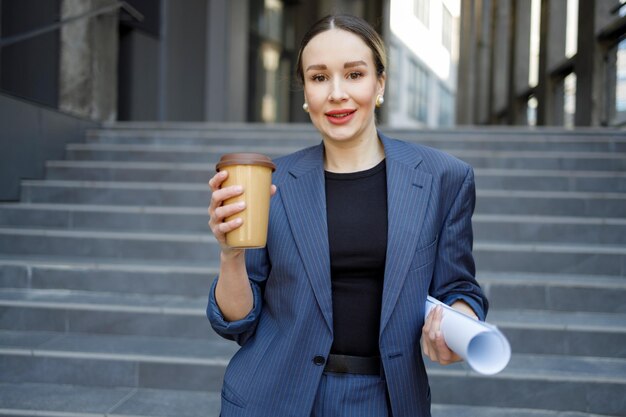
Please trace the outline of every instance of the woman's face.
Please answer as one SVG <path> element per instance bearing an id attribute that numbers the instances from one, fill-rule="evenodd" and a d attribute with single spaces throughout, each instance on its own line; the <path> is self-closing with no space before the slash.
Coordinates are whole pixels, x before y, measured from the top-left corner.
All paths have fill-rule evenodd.
<path id="1" fill-rule="evenodd" d="M 321 33 L 312 38 L 302 52 L 302 61 L 304 77 L 304 93 L 312 122 L 326 140 L 346 142 L 368 140 L 372 134 L 376 134 L 374 112 L 376 96 L 384 93 L 385 78 L 377 76 L 373 53 L 360 37 L 352 33 L 338 29 L 332 29 Z"/>

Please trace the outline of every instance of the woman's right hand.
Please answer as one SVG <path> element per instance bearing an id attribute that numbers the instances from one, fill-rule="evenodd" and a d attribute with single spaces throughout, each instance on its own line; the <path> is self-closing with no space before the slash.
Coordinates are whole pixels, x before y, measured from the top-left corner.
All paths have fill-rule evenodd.
<path id="1" fill-rule="evenodd" d="M 226 233 L 236 229 L 242 225 L 244 219 L 237 217 L 228 221 L 224 221 L 226 218 L 241 212 L 245 209 L 245 202 L 240 202 L 224 205 L 224 201 L 242 194 L 244 189 L 238 185 L 221 188 L 222 184 L 228 177 L 228 171 L 224 171 L 219 172 L 209 180 L 209 186 L 212 192 L 211 199 L 208 210 L 209 218 L 209 226 L 220 246 L 224 256 L 235 256 L 244 252 L 244 250 L 231 248 L 226 244 Z"/>

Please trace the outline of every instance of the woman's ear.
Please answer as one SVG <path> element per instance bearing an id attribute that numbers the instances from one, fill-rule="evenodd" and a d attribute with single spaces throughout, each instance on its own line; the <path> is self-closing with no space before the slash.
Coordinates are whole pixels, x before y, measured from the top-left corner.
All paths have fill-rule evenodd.
<path id="1" fill-rule="evenodd" d="M 386 72 L 383 71 L 378 77 L 379 92 L 377 92 L 381 95 L 384 95 L 385 90 L 386 78 Z"/>

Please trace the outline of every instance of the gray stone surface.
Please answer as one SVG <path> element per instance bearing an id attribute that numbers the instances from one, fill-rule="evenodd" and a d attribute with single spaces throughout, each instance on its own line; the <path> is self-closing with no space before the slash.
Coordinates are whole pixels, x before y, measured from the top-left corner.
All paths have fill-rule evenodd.
<path id="1" fill-rule="evenodd" d="M 104 416 L 110 410 L 132 393 L 132 388 L 100 388 L 76 386 L 53 384 L 44 384 L 30 383 L 20 384 L 0 383 L 0 403 L 3 417 L 12 411 L 19 411 L 19 415 L 26 415 L 27 411 L 52 413 L 92 413 Z"/>
<path id="2" fill-rule="evenodd" d="M 142 389 L 137 391 L 120 405 L 114 408 L 109 415 L 112 417 L 121 416 L 142 416 L 165 417 L 173 416 L 182 417 L 218 417 L 220 409 L 220 396 L 219 392 L 197 392 L 173 391 L 150 389 Z"/>
<path id="3" fill-rule="evenodd" d="M 69 161 L 51 161 L 46 181 L 25 181 L 21 204 L 0 205 L 0 341 L 0 382 L 18 391 L 30 386 L 34 400 L 6 415 L 21 415 L 54 413 L 40 400 L 52 385 L 60 398 L 75 392 L 87 399 L 103 393 L 92 405 L 100 407 L 120 387 L 133 388 L 107 411 L 112 416 L 219 415 L 219 393 L 225 365 L 238 346 L 214 335 L 205 317 L 207 289 L 217 273 L 216 246 L 207 229 L 206 207 L 209 197 L 205 176 L 222 152 L 252 150 L 276 156 L 320 141 L 312 126 L 282 126 L 198 124 L 165 125 L 160 129 L 144 129 L 154 124 L 126 123 L 87 134 L 87 143 L 68 146 Z M 455 131 L 388 131 L 394 136 L 445 149 L 475 165 L 477 184 L 477 208 L 474 220 L 478 279 L 488 295 L 492 306 L 488 319 L 500 327 L 512 343 L 513 359 L 504 371 L 492 377 L 477 376 L 465 363 L 442 367 L 428 363 L 436 417 L 600 417 L 626 415 L 623 392 L 626 382 L 626 312 L 625 179 L 623 171 L 626 137 L 618 131 L 496 128 Z M 62 413 L 76 417 L 90 409 L 69 401 Z"/>

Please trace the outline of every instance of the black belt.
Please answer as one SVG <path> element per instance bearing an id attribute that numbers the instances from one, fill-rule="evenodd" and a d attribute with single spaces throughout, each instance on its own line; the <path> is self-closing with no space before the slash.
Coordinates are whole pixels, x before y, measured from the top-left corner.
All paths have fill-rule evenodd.
<path id="1" fill-rule="evenodd" d="M 331 354 L 330 354 L 327 359 L 324 371 L 326 372 L 371 375 L 381 375 L 381 364 L 380 357 L 364 357 L 332 354 Z"/>

